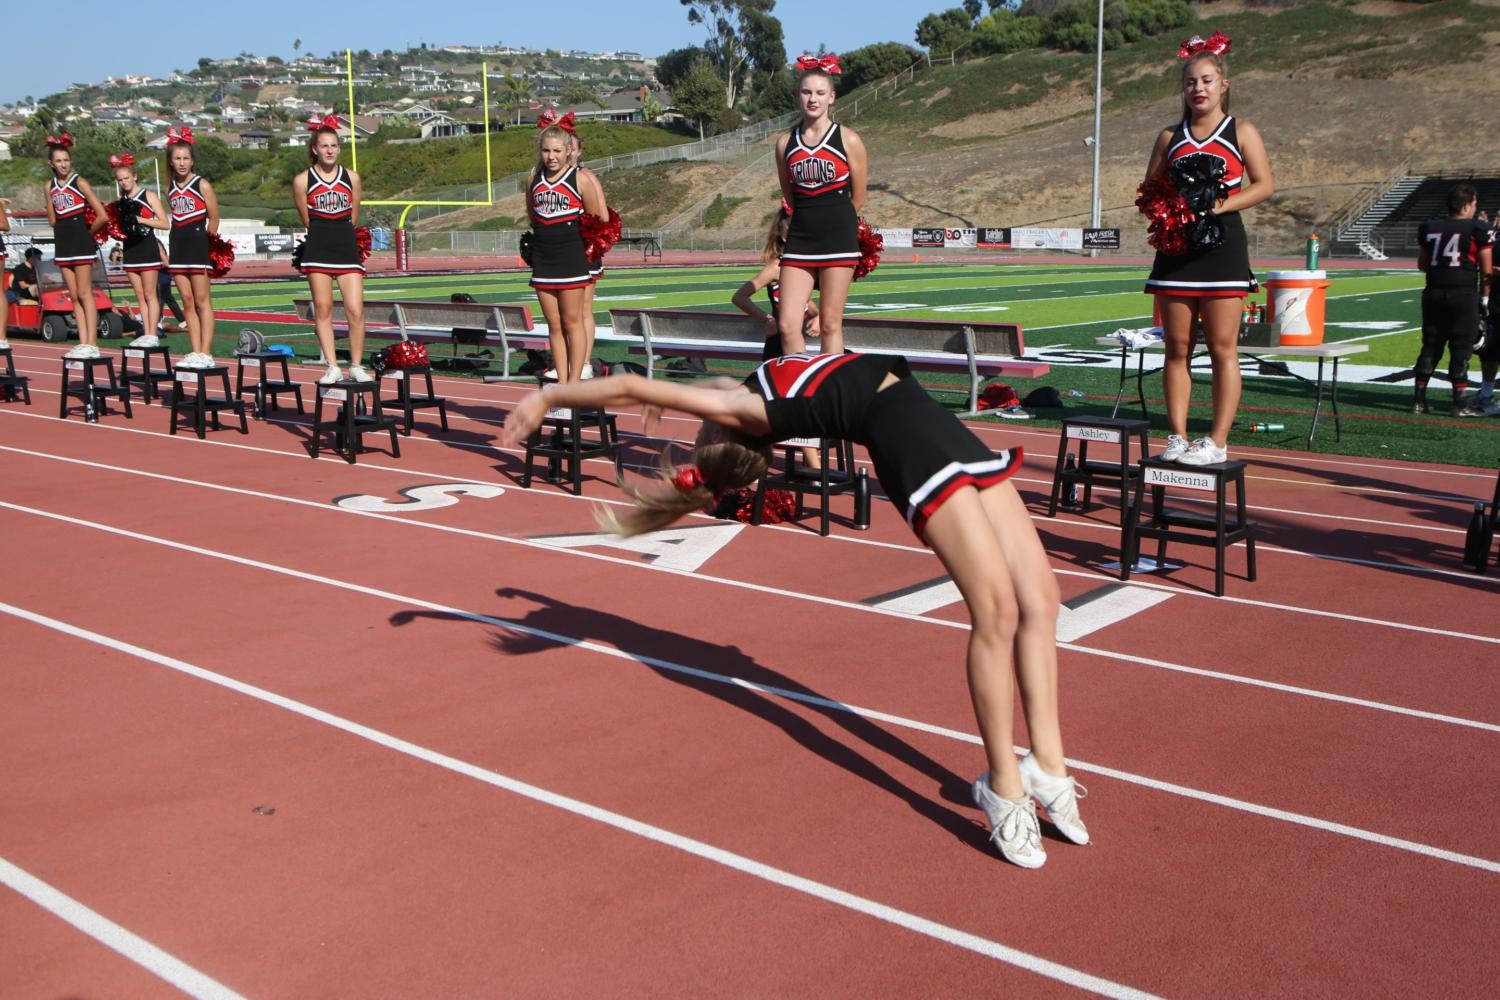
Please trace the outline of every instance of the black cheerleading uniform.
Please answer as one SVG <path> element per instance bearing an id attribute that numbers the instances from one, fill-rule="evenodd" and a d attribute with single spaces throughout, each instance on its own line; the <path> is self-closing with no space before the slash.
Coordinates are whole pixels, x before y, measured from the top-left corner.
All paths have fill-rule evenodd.
<path id="1" fill-rule="evenodd" d="M 579 225 L 585 210 L 574 167 L 565 171 L 557 181 L 550 182 L 540 174 L 530 188 L 529 212 L 533 225 L 531 286 L 536 289 L 561 290 L 587 287 L 593 280 L 591 274 L 592 266 L 586 256 Z"/>
<path id="2" fill-rule="evenodd" d="M 1489 225 L 1474 218 L 1462 219 L 1448 217 L 1425 221 L 1418 226 L 1418 243 L 1427 261 L 1426 282 L 1421 301 L 1422 325 L 1422 346 L 1414 368 L 1419 385 L 1430 378 L 1446 346 L 1449 353 L 1449 379 L 1458 389 L 1467 386 L 1469 361 L 1479 334 L 1479 260 L 1482 250 L 1494 246 L 1495 232 Z"/>
<path id="3" fill-rule="evenodd" d="M 173 275 L 210 274 L 212 269 L 209 253 L 209 241 L 206 227 L 208 211 L 207 203 L 201 192 L 201 177 L 194 175 L 182 186 L 174 178 L 169 192 L 168 205 L 172 221 L 168 269 Z"/>
<path id="4" fill-rule="evenodd" d="M 1250 267 L 1247 238 L 1239 212 L 1228 212 L 1214 216 L 1223 226 L 1224 238 L 1218 246 L 1177 256 L 1157 252 L 1145 289 L 1148 294 L 1194 297 L 1241 297 L 1257 290 L 1258 286 Z M 1202 142 L 1193 137 L 1189 120 L 1183 120 L 1174 128 L 1166 157 L 1167 163 L 1185 156 L 1202 153 L 1214 156 L 1225 163 L 1223 182 L 1231 195 L 1242 187 L 1245 161 L 1239 149 L 1234 117 L 1226 116 L 1216 129 Z"/>
<path id="5" fill-rule="evenodd" d="M 128 272 L 158 271 L 162 267 L 159 244 L 153 232 L 149 227 L 139 226 L 139 232 L 133 235 L 128 234 L 124 240 L 122 256 L 124 269 Z M 155 218 L 148 202 L 146 188 L 138 186 L 134 194 L 124 195 L 122 200 L 135 202 L 139 219 L 147 220 Z"/>
<path id="6" fill-rule="evenodd" d="M 768 435 L 747 442 L 756 447 L 795 437 L 848 439 L 866 445 L 885 493 L 919 537 L 925 539 L 925 523 L 958 488 L 971 485 L 980 490 L 1004 481 L 1021 468 L 1022 448 L 992 452 L 963 424 L 916 383 L 904 358 L 896 355 L 844 354 L 795 354 L 765 362 L 745 380 L 745 385 L 764 399 L 770 428 Z M 895 374 L 899 380 L 882 391 L 879 386 L 888 374 Z"/>
<path id="7" fill-rule="evenodd" d="M 365 274 L 365 269 L 359 251 L 355 228 L 352 221 L 354 193 L 352 180 L 347 170 L 340 165 L 331 181 L 323 178 L 314 166 L 307 170 L 306 206 L 309 222 L 307 236 L 302 249 L 300 268 L 303 274 Z"/>
<path id="8" fill-rule="evenodd" d="M 778 329 L 765 339 L 762 356 L 763 362 L 772 360 L 783 355 L 780 333 Z M 766 292 L 770 307 L 770 314 L 773 319 L 778 319 L 780 302 L 779 281 L 772 280 L 766 287 Z"/>
<path id="9" fill-rule="evenodd" d="M 49 194 L 55 218 L 54 229 L 54 260 L 60 266 L 91 264 L 97 259 L 98 246 L 91 233 L 86 217 L 88 207 L 87 200 L 78 184 L 78 175 L 76 171 L 61 183 L 54 175 L 49 185 Z"/>
<path id="10" fill-rule="evenodd" d="M 784 158 L 793 194 L 793 205 L 785 243 L 780 259 L 782 265 L 808 269 L 828 267 L 854 267 L 862 259 L 858 242 L 858 218 L 851 198 L 852 172 L 843 143 L 841 126 L 831 122 L 821 141 L 811 148 L 802 142 L 802 127 L 800 122 L 791 132 L 785 149 Z"/>

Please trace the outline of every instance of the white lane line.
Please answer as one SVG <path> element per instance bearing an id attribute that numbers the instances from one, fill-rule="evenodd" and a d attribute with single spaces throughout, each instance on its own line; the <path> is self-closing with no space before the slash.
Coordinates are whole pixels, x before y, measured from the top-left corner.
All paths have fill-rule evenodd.
<path id="1" fill-rule="evenodd" d="M 517 622 L 269 564 L 257 564 L 261 568 L 414 607 L 421 608 L 577 648 L 621 660 L 822 708 L 838 711 L 972 745 L 983 746 L 978 735 L 869 708 L 760 683 L 529 626 Z M 1500 874 L 1500 862 L 1297 813 L 1069 758 L 1066 763 L 1073 769 L 1240 811 Z M 0 611 L 88 639 L 96 634 L 2 602 Z M 141 647 L 105 637 L 107 645 L 137 655 Z M 238 681 L 223 678 L 232 689 L 260 690 Z M 227 557 L 234 562 L 257 565 L 256 561 Z M 196 547 L 167 542 L 171 546 L 191 551 Z M 157 663 L 171 658 L 152 653 L 147 658 L 162 657 Z M 217 556 L 221 554 L 199 549 L 200 554 Z M 1014 751 L 1023 755 L 1027 748 L 1016 746 Z"/>
<path id="2" fill-rule="evenodd" d="M 652 572 L 659 572 L 810 603 L 875 614 L 965 631 L 969 628 L 967 623 L 923 616 L 829 597 L 678 569 L 576 549 L 563 549 L 522 538 L 515 538 L 373 512 L 343 509 L 336 505 L 210 483 L 2 446 L 0 450 L 153 479 L 355 516 L 379 519 L 443 532 L 582 557 Z M 1070 644 L 1059 646 L 1097 656 L 1286 693 L 1347 704 L 1443 723 L 1499 731 L 1497 725 L 1260 679 Z M 197 549 L 166 540 L 1 500 L 0 507 L 196 552 L 239 561 L 239 557 Z M 244 564 L 280 570 L 272 565 L 246 560 Z M 1500 640 L 1476 637 L 1481 641 L 1500 644 Z"/>
<path id="3" fill-rule="evenodd" d="M 76 929 L 150 972 L 190 996 L 207 1000 L 242 1000 L 240 994 L 123 927 L 7 860 L 0 857 L 0 883 L 6 886 Z M 0 606 L 9 611 L 9 606 Z"/>
<path id="4" fill-rule="evenodd" d="M 773 866 L 704 842 L 479 766 L 295 700 L 175 658 L 53 618 L 0 602 L 0 612 L 202 680 L 420 761 L 522 797 L 616 829 L 901 928 L 1100 995 L 1124 998 L 1146 998 L 1152 995 L 900 909 Z"/>

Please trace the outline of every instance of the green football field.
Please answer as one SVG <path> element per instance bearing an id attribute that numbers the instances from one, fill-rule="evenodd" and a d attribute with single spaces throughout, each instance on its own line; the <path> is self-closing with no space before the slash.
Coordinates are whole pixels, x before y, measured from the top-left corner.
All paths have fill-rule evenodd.
<path id="1" fill-rule="evenodd" d="M 1093 340 L 1119 328 L 1150 325 L 1150 298 L 1141 292 L 1147 269 L 1143 267 L 1143 266 L 887 264 L 854 285 L 847 311 L 852 315 L 880 312 L 911 318 L 1014 322 L 1023 326 L 1028 353 L 1062 350 L 1097 351 Z M 1342 441 L 1335 442 L 1326 409 L 1316 447 L 1325 452 L 1494 466 L 1500 450 L 1500 419 L 1451 419 L 1446 412 L 1447 389 L 1439 379 L 1433 382 L 1434 413 L 1423 418 L 1410 414 L 1410 388 L 1346 377 L 1340 393 L 1344 418 Z M 1422 276 L 1413 268 L 1329 270 L 1326 340 L 1367 342 L 1371 351 L 1351 360 L 1359 365 L 1405 370 L 1418 350 Z M 609 306 L 732 310 L 729 297 L 755 270 L 749 267 L 611 268 L 595 298 L 599 324 L 607 324 Z M 1309 388 L 1286 377 L 1248 377 L 1234 440 L 1260 447 L 1305 448 L 1313 400 Z M 368 297 L 446 300 L 453 292 L 466 292 L 483 302 L 528 303 L 539 314 L 525 273 L 378 277 L 367 282 Z M 1118 384 L 1118 366 L 1097 355 L 1088 364 L 1056 364 L 1042 383 L 1056 387 L 1067 399 L 1067 412 L 1109 412 Z M 216 309 L 291 312 L 291 299 L 308 295 L 300 279 L 215 286 Z M 271 340 L 287 340 L 304 356 L 317 353 L 307 324 L 259 324 Z M 1192 434 L 1206 430 L 1209 403 L 1206 366 L 1194 399 Z M 242 322 L 220 321 L 221 354 L 228 354 Z M 1250 435 L 1244 431 L 1253 420 L 1284 423 L 1285 432 Z M 1154 434 L 1166 431 L 1158 401 L 1151 412 Z M 1160 377 L 1147 379 L 1147 397 L 1160 399 Z M 1040 410 L 1037 423 L 1054 423 L 1063 411 Z M 623 347 L 599 350 L 605 360 L 624 359 Z M 943 376 L 924 376 L 924 381 L 943 383 Z M 1023 397 L 1032 386 L 1015 385 Z"/>

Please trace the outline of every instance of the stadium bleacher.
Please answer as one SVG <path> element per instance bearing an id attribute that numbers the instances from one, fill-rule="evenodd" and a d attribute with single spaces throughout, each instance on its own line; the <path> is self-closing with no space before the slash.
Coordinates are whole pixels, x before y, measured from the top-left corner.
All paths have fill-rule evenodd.
<path id="1" fill-rule="evenodd" d="M 1374 242 L 1389 256 L 1415 256 L 1418 250 L 1416 233 L 1421 221 L 1447 215 L 1446 200 L 1448 191 L 1455 184 L 1466 182 L 1473 184 L 1478 191 L 1479 208 L 1487 212 L 1493 220 L 1500 211 L 1500 177 L 1448 174 L 1440 176 L 1428 176 L 1373 229 Z"/>

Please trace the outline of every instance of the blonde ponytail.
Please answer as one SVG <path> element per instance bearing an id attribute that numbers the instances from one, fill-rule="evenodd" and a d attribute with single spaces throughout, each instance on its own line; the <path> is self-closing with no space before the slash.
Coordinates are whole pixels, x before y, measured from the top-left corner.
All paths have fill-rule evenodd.
<path id="1" fill-rule="evenodd" d="M 646 488 L 622 481 L 621 486 L 634 506 L 622 514 L 608 507 L 596 511 L 596 520 L 603 529 L 627 537 L 661 529 L 693 511 L 710 509 L 721 494 L 755 483 L 765 472 L 769 462 L 769 450 L 752 448 L 733 439 L 701 444 L 695 448 L 693 466 L 663 468 Z M 686 485 L 693 467 L 698 471 L 692 485 Z"/>

